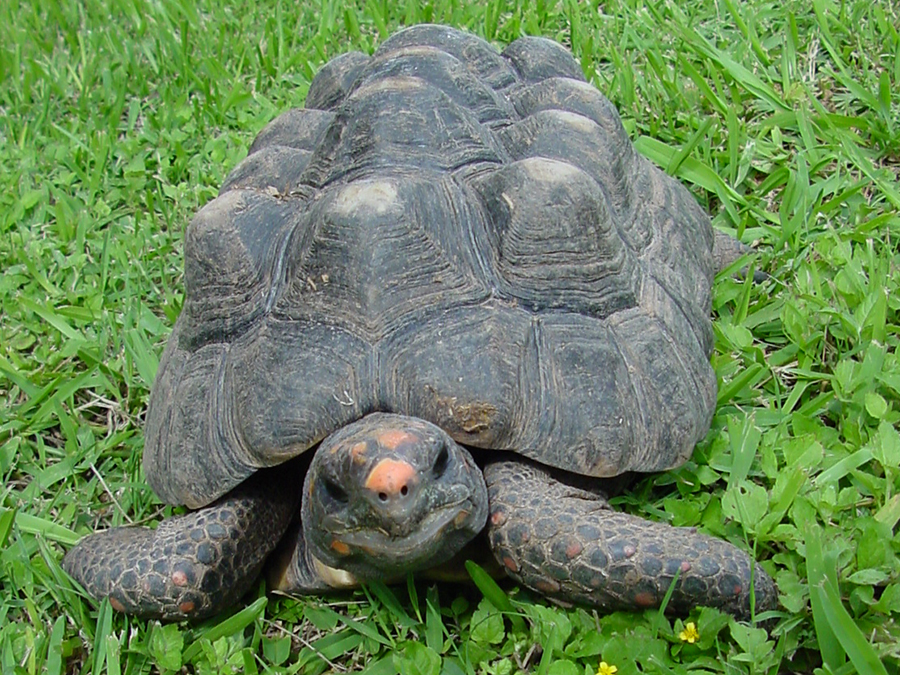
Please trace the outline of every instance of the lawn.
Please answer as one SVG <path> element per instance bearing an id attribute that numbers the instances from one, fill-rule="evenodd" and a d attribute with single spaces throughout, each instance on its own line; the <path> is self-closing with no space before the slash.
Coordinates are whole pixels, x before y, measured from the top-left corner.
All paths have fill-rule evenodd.
<path id="1" fill-rule="evenodd" d="M 900 257 L 900 8 L 890 0 L 650 0 L 315 1 L 109 0 L 0 2 L 0 556 L 0 671 L 4 673 L 273 672 L 467 673 L 567 675 L 605 673 L 886 673 L 900 670 L 900 354 Z M 653 612 L 607 614 L 555 607 L 510 584 L 458 587 L 419 582 L 300 602 L 266 595 L 263 584 L 232 612 L 193 626 L 128 619 L 82 597 L 59 567 L 63 552 L 93 529 L 134 522 L 153 522 L 172 513 L 147 488 L 141 469 L 142 423 L 158 359 L 182 303 L 182 238 L 191 215 L 212 197 L 260 129 L 281 111 L 302 104 L 312 76 L 325 61 L 351 49 L 370 52 L 397 27 L 427 20 L 462 27 L 500 46 L 524 34 L 548 36 L 570 46 L 589 80 L 615 103 L 638 150 L 687 185 L 721 228 L 756 248 L 745 263 L 767 274 L 763 282 L 731 272 L 719 276 L 714 297 L 718 407 L 712 429 L 685 467 L 644 478 L 617 501 L 620 507 L 648 517 L 700 528 L 752 551 L 780 586 L 780 608 L 747 625 L 705 608 L 676 619 Z"/>

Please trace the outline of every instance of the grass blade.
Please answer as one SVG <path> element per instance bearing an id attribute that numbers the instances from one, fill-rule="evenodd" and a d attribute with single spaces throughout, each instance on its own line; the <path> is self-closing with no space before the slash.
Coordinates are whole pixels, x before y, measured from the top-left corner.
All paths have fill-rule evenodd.
<path id="1" fill-rule="evenodd" d="M 192 642 L 183 652 L 183 661 L 186 663 L 197 657 L 202 652 L 202 638 L 212 643 L 223 637 L 236 634 L 242 631 L 262 615 L 268 602 L 264 595 L 246 607 L 220 622 L 200 630 Z"/>
<path id="2" fill-rule="evenodd" d="M 15 516 L 15 525 L 20 531 L 39 536 L 69 546 L 74 546 L 82 537 L 65 527 L 51 521 L 22 512 L 17 512 Z M 8 512 L 6 509 L 0 508 L 0 523 Z"/>
<path id="3" fill-rule="evenodd" d="M 810 588 L 819 596 L 820 611 L 825 617 L 831 629 L 832 633 L 840 643 L 857 672 L 861 675 L 887 675 L 887 671 L 883 663 L 856 624 L 843 605 L 838 590 L 831 580 L 826 578 L 821 580 L 818 586 Z"/>
<path id="4" fill-rule="evenodd" d="M 465 566 L 467 571 L 475 584 L 487 600 L 495 607 L 506 615 L 510 620 L 516 632 L 524 630 L 524 621 L 508 596 L 499 586 L 493 578 L 472 560 L 465 560 Z"/>
<path id="5" fill-rule="evenodd" d="M 837 671 L 845 662 L 845 653 L 831 623 L 828 618 L 833 609 L 826 607 L 828 599 L 824 597 L 821 591 L 826 578 L 826 562 L 823 554 L 822 531 L 818 526 L 810 524 L 805 533 L 807 572 L 808 581 L 810 592 L 810 601 L 819 649 L 822 655 L 823 663 L 832 671 Z"/>
<path id="6" fill-rule="evenodd" d="M 50 632 L 46 664 L 46 672 L 50 675 L 58 675 L 63 672 L 63 656 L 62 652 L 63 648 L 62 644 L 64 636 L 66 622 L 64 617 L 60 616 L 54 623 Z"/>
<path id="7" fill-rule="evenodd" d="M 425 642 L 426 645 L 439 654 L 443 652 L 443 647 L 444 635 L 446 631 L 441 617 L 439 593 L 437 587 L 431 586 L 426 593 Z"/>

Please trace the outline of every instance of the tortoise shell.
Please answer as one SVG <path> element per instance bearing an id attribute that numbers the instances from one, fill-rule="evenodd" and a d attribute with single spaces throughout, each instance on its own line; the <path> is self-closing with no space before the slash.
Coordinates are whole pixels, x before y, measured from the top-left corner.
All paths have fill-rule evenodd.
<path id="1" fill-rule="evenodd" d="M 708 428 L 715 401 L 715 378 L 709 364 L 712 336 L 709 314 L 714 234 L 709 220 L 685 188 L 637 154 L 610 102 L 588 84 L 568 51 L 548 40 L 526 36 L 499 53 L 479 38 L 443 26 L 417 26 L 391 36 L 371 57 L 351 52 L 328 63 L 310 85 L 305 108 L 287 111 L 263 129 L 215 198 L 193 218 L 185 237 L 185 304 L 161 361 L 146 423 L 145 471 L 154 489 L 165 500 L 198 508 L 225 493 L 261 467 L 276 465 L 316 445 L 324 436 L 375 410 L 426 418 L 467 446 L 510 450 L 551 466 L 591 476 L 666 469 L 682 463 Z"/>

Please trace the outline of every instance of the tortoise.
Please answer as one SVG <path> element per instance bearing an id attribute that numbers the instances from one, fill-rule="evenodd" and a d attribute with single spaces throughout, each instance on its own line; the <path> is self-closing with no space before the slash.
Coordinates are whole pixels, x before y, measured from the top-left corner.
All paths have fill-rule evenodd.
<path id="1" fill-rule="evenodd" d="M 500 53 L 481 38 L 443 26 L 420 25 L 392 34 L 371 57 L 353 51 L 326 63 L 309 87 L 305 108 L 288 110 L 262 130 L 214 199 L 197 213 L 185 234 L 185 302 L 160 363 L 148 406 L 143 462 L 147 480 L 162 500 L 194 510 L 150 528 L 117 528 L 86 537 L 64 557 L 64 568 L 91 594 L 121 611 L 169 620 L 210 616 L 241 599 L 270 558 L 269 587 L 291 594 L 318 593 L 431 569 L 459 569 L 460 559 L 488 546 L 499 570 L 553 601 L 608 609 L 657 607 L 673 584 L 668 609 L 681 613 L 696 605 L 715 606 L 742 618 L 776 605 L 776 586 L 759 564 L 727 541 L 615 511 L 608 504 L 609 479 L 633 472 L 658 472 L 683 464 L 709 429 L 716 401 L 710 312 L 713 275 L 745 250 L 737 241 L 714 232 L 710 220 L 685 188 L 637 154 L 612 104 L 590 85 L 567 49 L 548 39 L 523 36 Z"/>

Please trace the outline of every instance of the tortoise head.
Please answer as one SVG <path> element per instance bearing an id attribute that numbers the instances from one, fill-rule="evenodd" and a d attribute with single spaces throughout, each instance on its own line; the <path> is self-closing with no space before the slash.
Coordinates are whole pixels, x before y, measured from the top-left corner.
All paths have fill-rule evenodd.
<path id="1" fill-rule="evenodd" d="M 470 453 L 454 442 L 445 431 L 423 420 L 394 414 L 375 413 L 347 426 L 325 439 L 318 448 L 305 478 L 301 508 L 302 536 L 295 557 L 306 549 L 307 561 L 324 575 L 341 569 L 353 576 L 351 581 L 395 578 L 446 562 L 485 527 L 488 509 L 487 494 L 483 476 Z"/>

